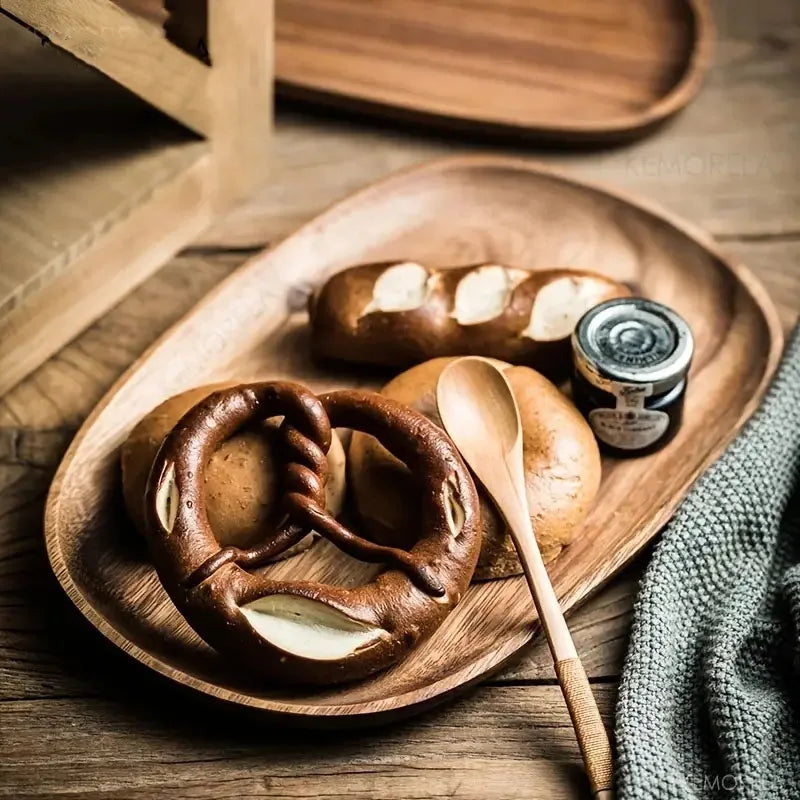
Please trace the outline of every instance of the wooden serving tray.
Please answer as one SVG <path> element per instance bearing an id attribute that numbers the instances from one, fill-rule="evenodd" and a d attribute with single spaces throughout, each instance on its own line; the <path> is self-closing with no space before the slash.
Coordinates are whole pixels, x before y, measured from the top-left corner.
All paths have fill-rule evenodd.
<path id="1" fill-rule="evenodd" d="M 320 390 L 341 386 L 380 384 L 386 377 L 321 369 L 310 361 L 304 301 L 307 287 L 349 264 L 369 260 L 408 258 L 443 266 L 493 259 L 519 267 L 589 267 L 633 284 L 642 294 L 674 306 L 692 325 L 697 345 L 682 431 L 666 449 L 647 458 L 605 462 L 602 488 L 590 516 L 549 572 L 565 609 L 573 608 L 635 556 L 665 523 L 695 478 L 712 462 L 758 404 L 783 348 L 777 314 L 762 288 L 747 270 L 725 259 L 705 234 L 645 205 L 520 160 L 480 156 L 441 160 L 397 175 L 361 191 L 315 219 L 271 251 L 256 256 L 225 281 L 130 368 L 90 416 L 69 449 L 53 483 L 46 510 L 45 531 L 51 566 L 72 601 L 99 631 L 139 661 L 182 684 L 223 700 L 317 724 L 349 724 L 417 711 L 497 670 L 535 635 L 534 610 L 523 578 L 475 584 L 436 634 L 399 665 L 365 682 L 323 691 L 287 691 L 246 678 L 197 638 L 170 602 L 123 512 L 119 488 L 118 448 L 134 424 L 163 399 L 192 386 L 225 379 L 292 378 Z M 365 579 L 374 568 L 350 560 L 323 541 L 306 553 L 268 569 L 277 574 L 352 582 Z"/>
<path id="2" fill-rule="evenodd" d="M 641 134 L 683 107 L 695 95 L 709 60 L 713 31 L 706 0 L 477 0 L 277 0 L 275 70 L 279 93 L 327 105 L 350 107 L 381 116 L 416 119 L 429 124 L 597 143 Z M 204 11 L 192 0 L 171 0 L 168 34 L 189 52 L 203 54 L 206 40 Z M 120 4 L 160 25 L 167 19 L 163 0 L 115 0 Z"/>
<path id="3" fill-rule="evenodd" d="M 643 132 L 680 109 L 694 96 L 709 60 L 712 28 L 706 0 L 481 0 L 392 0 L 366 3 L 361 0 L 284 0 L 276 4 L 276 75 L 280 92 L 328 104 L 351 106 L 387 116 L 416 118 L 431 123 L 590 142 L 625 138 Z"/>

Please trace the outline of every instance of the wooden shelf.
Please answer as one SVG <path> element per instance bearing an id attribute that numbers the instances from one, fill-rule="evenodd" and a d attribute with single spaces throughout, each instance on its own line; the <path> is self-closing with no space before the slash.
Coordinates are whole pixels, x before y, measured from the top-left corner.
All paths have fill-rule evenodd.
<path id="1" fill-rule="evenodd" d="M 7 156 L 0 164 L 0 395 L 49 357 L 203 230 L 215 216 L 243 198 L 265 179 L 271 120 L 271 64 L 270 47 L 271 9 L 258 0 L 211 0 L 210 33 L 219 62 L 213 69 L 168 43 L 158 26 L 105 0 L 0 0 L 0 75 L 4 112 L 0 133 L 0 150 Z"/>
<path id="2" fill-rule="evenodd" d="M 27 0 L 0 0 L 0 7 L 8 14 L 45 37 L 53 44 L 100 71 L 192 130 L 207 135 L 210 131 L 210 121 L 206 95 L 206 85 L 209 67 L 172 45 L 157 26 L 107 0 L 49 0 L 42 2 Z"/>
<path id="3" fill-rule="evenodd" d="M 31 33 L 5 18 L 0 18 L 0 79 L 6 110 L 13 109 L 0 128 L 0 151 L 14 156 L 3 160 L 0 175 L 0 392 L 9 387 L 49 350 L 48 342 L 70 338 L 145 277 L 189 236 L 196 235 L 210 220 L 201 203 L 205 192 L 209 146 L 99 74 L 50 47 L 44 47 Z M 124 249 L 138 247 L 126 231 L 133 216 L 147 221 L 148 236 L 156 240 L 163 255 L 158 258 L 151 248 L 138 259 Z M 181 226 L 163 212 L 178 201 L 184 213 Z"/>

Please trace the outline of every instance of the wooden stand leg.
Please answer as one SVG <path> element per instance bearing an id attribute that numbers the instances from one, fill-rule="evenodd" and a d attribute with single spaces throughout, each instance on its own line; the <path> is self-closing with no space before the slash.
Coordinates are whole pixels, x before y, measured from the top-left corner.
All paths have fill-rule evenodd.
<path id="1" fill-rule="evenodd" d="M 272 127 L 273 81 L 274 0 L 208 0 L 208 28 L 209 50 L 212 65 L 209 83 L 209 102 L 212 152 L 216 173 L 215 205 L 217 211 L 223 211 L 233 203 L 245 197 L 266 180 L 268 167 L 268 150 Z"/>

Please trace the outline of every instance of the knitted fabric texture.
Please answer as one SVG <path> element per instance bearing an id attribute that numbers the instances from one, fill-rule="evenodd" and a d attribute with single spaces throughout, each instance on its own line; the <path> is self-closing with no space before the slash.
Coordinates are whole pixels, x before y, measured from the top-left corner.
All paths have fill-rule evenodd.
<path id="1" fill-rule="evenodd" d="M 667 528 L 646 571 L 635 607 L 631 640 L 623 672 L 616 717 L 618 794 L 621 800 L 689 798 L 776 800 L 800 800 L 800 327 L 792 337 L 777 376 L 761 407 L 734 443 L 694 487 Z"/>

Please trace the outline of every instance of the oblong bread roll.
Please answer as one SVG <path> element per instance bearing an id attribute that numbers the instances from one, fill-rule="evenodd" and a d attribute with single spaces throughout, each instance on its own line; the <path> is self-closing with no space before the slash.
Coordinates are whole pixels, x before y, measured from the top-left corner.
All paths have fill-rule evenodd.
<path id="1" fill-rule="evenodd" d="M 598 491 L 601 474 L 600 453 L 591 429 L 572 403 L 551 382 L 532 369 L 497 362 L 504 368 L 518 403 L 523 429 L 523 449 L 528 503 L 536 536 L 545 561 L 552 560 L 571 540 L 579 524 L 583 521 Z M 351 441 L 348 453 L 348 480 L 355 510 L 362 522 L 361 531 L 383 544 L 408 547 L 418 529 L 417 510 L 419 505 L 408 470 L 372 437 L 356 432 Z M 474 578 L 482 580 L 519 574 L 522 570 L 504 524 L 486 495 L 479 487 L 483 533 L 482 548 Z M 436 384 L 442 371 L 453 358 L 437 358 L 416 366 L 397 376 L 382 389 L 382 394 L 416 409 L 441 426 L 435 399 Z"/>
<path id="2" fill-rule="evenodd" d="M 220 544 L 248 548 L 258 542 L 277 522 L 278 507 L 277 499 L 280 459 L 276 457 L 274 443 L 277 432 L 277 422 L 270 421 L 257 427 L 244 429 L 222 444 L 208 462 L 205 484 L 207 511 L 211 528 Z M 144 494 L 150 467 L 163 440 L 183 415 L 212 392 L 231 384 L 220 383 L 196 388 L 168 399 L 154 409 L 138 423 L 122 446 L 121 455 L 123 497 L 127 510 L 139 533 L 144 531 Z M 345 455 L 341 442 L 334 432 L 328 456 L 328 477 L 326 485 L 326 505 L 331 514 L 336 517 L 341 511 L 344 503 L 346 482 Z M 308 548 L 314 541 L 314 536 L 308 536 L 281 555 L 287 557 Z"/>
<path id="3" fill-rule="evenodd" d="M 454 355 L 478 355 L 528 365 L 550 375 L 565 374 L 570 362 L 569 339 L 578 320 L 587 310 L 604 301 L 631 294 L 627 287 L 603 275 L 587 271 L 562 269 L 528 270 L 490 263 L 447 269 L 434 269 L 413 261 L 357 265 L 333 275 L 309 300 L 312 352 L 320 358 L 403 368 L 436 357 Z"/>

